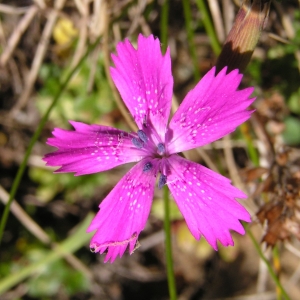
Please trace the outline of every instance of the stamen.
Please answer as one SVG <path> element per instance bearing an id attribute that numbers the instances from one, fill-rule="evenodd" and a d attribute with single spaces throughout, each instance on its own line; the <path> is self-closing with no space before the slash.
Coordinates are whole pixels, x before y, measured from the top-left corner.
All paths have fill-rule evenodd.
<path id="1" fill-rule="evenodd" d="M 153 166 L 154 165 L 150 162 L 148 162 L 144 165 L 143 172 L 147 172 L 151 170 Z"/>
<path id="2" fill-rule="evenodd" d="M 141 140 L 145 143 L 147 143 L 148 139 L 148 138 L 144 131 L 140 130 L 139 131 L 138 129 L 137 134 L 140 139 Z"/>
<path id="3" fill-rule="evenodd" d="M 134 138 L 136 137 L 132 138 L 132 142 L 134 146 L 140 149 L 143 148 L 144 144 L 142 140 L 138 138 Z"/>
<path id="4" fill-rule="evenodd" d="M 164 155 L 165 153 L 165 147 L 163 143 L 159 143 L 157 147 L 158 149 L 158 154 L 160 155 Z"/>
<path id="5" fill-rule="evenodd" d="M 147 115 L 144 115 L 143 122 L 143 127 L 147 128 Z"/>
<path id="6" fill-rule="evenodd" d="M 167 176 L 162 174 L 161 175 L 159 178 L 158 184 L 158 188 L 160 189 L 166 184 L 167 180 Z"/>

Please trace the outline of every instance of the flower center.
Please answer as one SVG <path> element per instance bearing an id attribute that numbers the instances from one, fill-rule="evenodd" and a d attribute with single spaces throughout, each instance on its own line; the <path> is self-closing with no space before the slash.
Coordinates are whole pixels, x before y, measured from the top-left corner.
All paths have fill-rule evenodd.
<path id="1" fill-rule="evenodd" d="M 151 138 L 147 137 L 149 136 L 149 132 L 148 134 L 143 130 L 138 130 L 137 133 L 137 137 L 132 138 L 132 142 L 135 147 L 139 149 L 146 149 L 150 151 L 153 155 L 153 157 L 157 157 L 158 158 L 164 156 L 166 153 L 166 149 L 164 143 L 160 142 L 159 141 L 157 145 Z"/>
<path id="2" fill-rule="evenodd" d="M 148 151 L 149 151 L 149 156 L 154 159 L 155 158 L 160 158 L 160 159 L 166 155 L 166 149 L 164 143 L 161 142 L 155 143 L 151 137 L 151 132 L 145 125 L 145 131 L 143 130 L 138 130 L 137 133 L 137 137 L 133 137 L 131 141 L 134 146 L 139 149 L 144 149 Z M 167 182 L 167 175 L 165 175 L 163 170 L 155 170 L 155 177 L 159 172 L 160 174 L 158 181 L 158 188 L 161 189 Z M 149 173 L 153 168 L 153 162 L 149 161 L 144 164 L 143 168 L 143 172 L 145 173 Z"/>

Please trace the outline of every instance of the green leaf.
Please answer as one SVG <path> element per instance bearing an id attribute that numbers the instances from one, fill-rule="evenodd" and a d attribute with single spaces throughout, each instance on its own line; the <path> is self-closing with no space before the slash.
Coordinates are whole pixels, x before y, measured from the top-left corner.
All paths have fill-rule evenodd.
<path id="1" fill-rule="evenodd" d="M 295 146 L 300 144 L 300 120 L 297 118 L 289 116 L 284 120 L 285 128 L 285 129 L 282 135 L 284 140 L 287 145 Z"/>
<path id="2" fill-rule="evenodd" d="M 288 102 L 288 106 L 291 112 L 298 114 L 300 114 L 300 89 L 298 89 L 298 91 L 293 93 L 290 97 Z"/>

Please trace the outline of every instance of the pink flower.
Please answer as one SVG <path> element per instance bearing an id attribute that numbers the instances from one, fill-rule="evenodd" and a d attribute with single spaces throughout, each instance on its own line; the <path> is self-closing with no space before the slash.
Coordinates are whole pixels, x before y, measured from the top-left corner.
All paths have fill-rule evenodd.
<path id="1" fill-rule="evenodd" d="M 230 180 L 198 164 L 180 157 L 177 153 L 204 145 L 216 140 L 231 132 L 250 117 L 251 113 L 247 108 L 255 99 L 249 98 L 254 88 L 248 88 L 236 91 L 243 76 L 236 70 L 226 74 L 226 67 L 215 76 L 215 68 L 211 69 L 194 88 L 189 92 L 168 124 L 171 105 L 173 81 L 169 48 L 163 57 L 159 40 L 152 36 L 146 37 L 139 35 L 137 51 L 127 39 L 117 45 L 117 55 L 111 55 L 115 66 L 111 68 L 111 76 L 139 129 L 136 133 L 128 133 L 121 130 L 105 126 L 91 125 L 70 121 L 76 131 L 70 131 L 57 128 L 53 131 L 53 137 L 48 139 L 48 144 L 57 148 L 56 152 L 47 154 L 44 159 L 49 166 L 62 166 L 56 172 L 74 172 L 81 175 L 104 171 L 125 163 L 138 162 L 120 181 L 100 204 L 100 210 L 88 228 L 88 232 L 97 230 L 89 245 L 93 251 L 102 253 L 107 250 L 105 261 L 114 261 L 118 255 L 122 256 L 129 244 L 129 252 L 133 253 L 139 234 L 144 229 L 150 210 L 157 176 L 159 189 L 167 183 L 173 197 L 185 219 L 188 227 L 194 237 L 198 240 L 203 235 L 212 247 L 217 251 L 217 240 L 225 246 L 234 245 L 230 232 L 232 230 L 244 235 L 244 229 L 239 220 L 251 222 L 249 214 L 234 198 L 246 198 L 245 194 L 231 185 Z"/>

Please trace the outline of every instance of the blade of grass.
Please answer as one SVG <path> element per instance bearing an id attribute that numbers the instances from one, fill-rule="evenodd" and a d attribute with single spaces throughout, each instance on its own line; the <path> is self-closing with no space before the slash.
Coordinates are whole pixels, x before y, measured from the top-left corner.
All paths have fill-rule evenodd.
<path id="1" fill-rule="evenodd" d="M 272 252 L 273 256 L 273 264 L 275 271 L 275 272 L 278 278 L 280 275 L 281 268 L 280 253 L 278 247 L 278 245 L 275 245 Z M 284 299 L 280 289 L 279 289 L 277 285 L 276 288 L 277 299 L 280 300 Z"/>
<path id="2" fill-rule="evenodd" d="M 97 45 L 102 37 L 99 37 L 94 44 L 90 46 L 85 54 L 78 63 L 68 74 L 65 78 L 60 85 L 60 87 L 57 92 L 53 99 L 51 104 L 42 118 L 33 136 L 30 141 L 24 157 L 15 177 L 12 186 L 9 199 L 5 207 L 3 214 L 1 218 L 0 231 L 0 246 L 1 244 L 2 238 L 9 214 L 11 204 L 14 199 L 22 178 L 30 155 L 34 145 L 38 139 L 42 131 L 42 130 L 46 123 L 53 108 L 54 108 L 63 92 L 66 88 L 70 80 L 80 67 L 88 55 Z"/>
<path id="3" fill-rule="evenodd" d="M 79 226 L 75 232 L 63 242 L 57 245 L 55 249 L 57 251 L 52 251 L 44 257 L 37 262 L 23 268 L 17 272 L 10 275 L 0 281 L 0 294 L 4 293 L 14 286 L 33 274 L 37 272 L 44 266 L 50 264 L 59 259 L 71 253 L 73 253 L 82 247 L 85 243 L 89 241 L 93 233 L 87 234 L 86 229 L 90 223 L 94 215 L 90 213 L 87 216 Z"/>
<path id="4" fill-rule="evenodd" d="M 169 0 L 164 0 L 162 7 L 161 13 L 160 26 L 160 38 L 162 45 L 162 51 L 164 54 L 167 48 L 167 43 L 168 27 L 168 23 L 169 5 Z"/>
<path id="5" fill-rule="evenodd" d="M 200 73 L 198 65 L 198 62 L 194 40 L 194 34 L 192 26 L 192 16 L 190 2 L 189 0 L 184 0 L 182 1 L 183 5 L 183 8 L 184 12 L 186 29 L 190 51 L 192 57 L 194 68 L 194 78 L 196 82 L 198 82 L 200 78 Z"/>
<path id="6" fill-rule="evenodd" d="M 198 8 L 201 12 L 203 18 L 203 22 L 206 32 L 208 35 L 210 39 L 212 48 L 215 54 L 218 55 L 220 54 L 221 50 L 214 28 L 213 24 L 210 18 L 209 12 L 203 0 L 196 0 L 196 5 L 197 3 Z"/>
<path id="7" fill-rule="evenodd" d="M 247 233 L 250 237 L 255 247 L 257 252 L 266 265 L 271 276 L 276 286 L 280 291 L 282 295 L 286 300 L 290 300 L 290 298 L 283 287 L 272 267 L 270 263 L 266 258 L 263 253 L 259 245 L 248 226 L 245 226 Z"/>
<path id="8" fill-rule="evenodd" d="M 255 147 L 253 139 L 250 133 L 250 128 L 248 122 L 244 123 L 240 126 L 240 129 L 246 142 L 247 146 L 247 150 L 249 154 L 250 159 L 254 165 L 255 166 L 259 166 L 259 156 L 257 151 Z"/>

